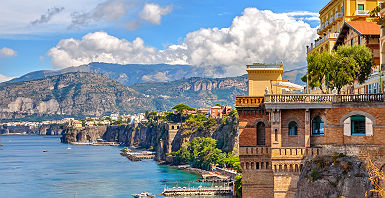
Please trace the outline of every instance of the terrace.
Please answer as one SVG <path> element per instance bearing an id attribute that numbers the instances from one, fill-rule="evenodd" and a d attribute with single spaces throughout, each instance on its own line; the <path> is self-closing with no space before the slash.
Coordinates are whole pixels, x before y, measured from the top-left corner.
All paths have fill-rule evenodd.
<path id="1" fill-rule="evenodd" d="M 331 108 L 332 104 L 361 103 L 369 103 L 384 102 L 384 93 L 379 93 L 375 94 L 366 94 L 344 95 L 322 94 L 267 94 L 263 97 L 259 96 L 252 96 L 236 97 L 236 107 L 245 107 L 258 106 L 264 104 L 268 108 L 288 109 L 305 108 L 311 109 L 318 108 Z"/>

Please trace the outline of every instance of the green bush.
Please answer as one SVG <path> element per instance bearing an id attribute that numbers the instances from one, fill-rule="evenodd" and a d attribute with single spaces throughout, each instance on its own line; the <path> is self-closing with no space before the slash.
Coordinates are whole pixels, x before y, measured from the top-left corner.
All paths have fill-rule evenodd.
<path id="1" fill-rule="evenodd" d="M 311 174 L 310 175 L 313 182 L 316 181 L 321 178 L 321 176 L 320 172 L 316 169 L 312 169 Z"/>

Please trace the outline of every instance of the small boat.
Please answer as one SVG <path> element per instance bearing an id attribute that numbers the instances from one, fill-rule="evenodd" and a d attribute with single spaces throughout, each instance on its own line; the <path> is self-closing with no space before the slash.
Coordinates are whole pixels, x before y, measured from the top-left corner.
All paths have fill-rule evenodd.
<path id="1" fill-rule="evenodd" d="M 48 150 L 43 150 L 43 152 L 48 152 Z"/>
<path id="2" fill-rule="evenodd" d="M 68 143 L 67 146 L 67 150 L 70 150 L 71 148 L 71 146 L 70 148 Z"/>
<path id="3" fill-rule="evenodd" d="M 139 194 L 132 194 L 133 197 L 138 198 L 151 198 L 155 196 L 153 195 L 148 192 L 143 192 Z"/>

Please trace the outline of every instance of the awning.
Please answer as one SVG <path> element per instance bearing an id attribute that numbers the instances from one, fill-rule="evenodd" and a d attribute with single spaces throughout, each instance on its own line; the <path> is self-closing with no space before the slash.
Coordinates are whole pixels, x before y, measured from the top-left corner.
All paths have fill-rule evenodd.
<path id="1" fill-rule="evenodd" d="M 300 92 L 304 90 L 304 86 L 303 86 L 289 82 L 283 81 L 279 82 L 277 82 L 272 85 L 280 88 L 282 88 L 289 89 L 293 91 L 297 91 Z"/>

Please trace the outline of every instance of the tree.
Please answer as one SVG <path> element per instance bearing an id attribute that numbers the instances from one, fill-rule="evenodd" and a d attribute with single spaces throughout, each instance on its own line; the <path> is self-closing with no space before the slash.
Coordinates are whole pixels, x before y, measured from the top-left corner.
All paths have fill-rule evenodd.
<path id="1" fill-rule="evenodd" d="M 242 197 L 242 176 L 239 175 L 235 177 L 234 188 L 234 189 L 236 192 L 236 197 Z"/>
<path id="2" fill-rule="evenodd" d="M 348 46 L 339 46 L 334 54 L 333 63 L 330 69 L 330 74 L 332 77 L 331 81 L 334 87 L 338 88 L 338 93 L 340 93 L 341 88 L 346 85 L 352 85 L 356 80 L 360 83 L 364 83 L 368 78 L 372 71 L 372 67 L 375 65 L 373 61 L 373 55 L 368 47 L 361 45 Z"/>
<path id="3" fill-rule="evenodd" d="M 306 77 L 306 81 L 308 81 L 308 86 L 311 88 L 319 87 L 322 91 L 324 94 L 324 90 L 322 88 L 323 83 L 326 81 L 330 74 L 329 73 L 331 65 L 333 60 L 333 56 L 327 52 L 325 51 L 321 53 L 317 52 L 316 52 L 312 54 L 308 55 L 307 59 L 308 63 L 308 69 Z M 304 81 L 305 76 L 301 79 Z"/>
<path id="4" fill-rule="evenodd" d="M 213 106 L 217 106 L 221 107 L 223 106 L 219 103 L 217 103 Z"/>
<path id="5" fill-rule="evenodd" d="M 179 119 L 182 124 L 183 121 L 183 111 L 186 110 L 196 110 L 193 108 L 188 106 L 188 105 L 183 104 L 179 104 L 175 106 L 171 109 L 174 109 L 177 113 L 178 114 L 180 119 Z"/>
<path id="6" fill-rule="evenodd" d="M 372 70 L 374 64 L 372 60 L 373 56 L 369 48 L 363 45 L 345 46 L 340 46 L 334 51 L 330 54 L 326 52 L 321 53 L 317 52 L 309 55 L 307 60 L 308 62 L 308 69 L 307 76 L 302 77 L 302 81 L 307 81 L 310 88 L 320 87 L 323 93 L 322 86 L 325 82 L 328 88 L 329 84 L 338 89 L 338 93 L 340 93 L 341 88 L 346 85 L 351 85 L 356 81 L 363 83 L 369 76 Z"/>

